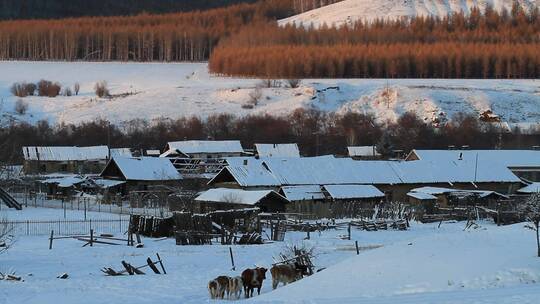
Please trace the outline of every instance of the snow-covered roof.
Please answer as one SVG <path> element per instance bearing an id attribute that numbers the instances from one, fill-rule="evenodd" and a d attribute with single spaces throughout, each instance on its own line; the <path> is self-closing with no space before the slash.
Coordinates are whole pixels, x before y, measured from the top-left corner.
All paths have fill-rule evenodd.
<path id="1" fill-rule="evenodd" d="M 24 159 L 27 160 L 54 161 L 73 161 L 96 160 L 104 160 L 108 158 L 109 152 L 107 146 L 92 146 L 86 147 L 64 146 L 26 146 L 22 148 Z"/>
<path id="2" fill-rule="evenodd" d="M 348 154 L 351 157 L 371 157 L 380 156 L 381 154 L 377 152 L 376 146 L 349 146 L 348 148 L 347 146 Z"/>
<path id="3" fill-rule="evenodd" d="M 296 143 L 290 143 L 286 144 L 254 144 L 259 157 L 300 157 L 300 154 L 298 146 Z"/>
<path id="4" fill-rule="evenodd" d="M 238 189 L 218 188 L 214 188 L 203 192 L 195 198 L 196 201 L 213 202 L 228 203 L 235 204 L 250 205 L 254 205 L 260 202 L 264 198 L 270 195 L 274 195 L 284 201 L 287 201 L 287 199 L 276 192 L 272 190 L 262 190 L 250 191 Z"/>
<path id="5" fill-rule="evenodd" d="M 156 181 L 175 180 L 183 179 L 181 175 L 172 164 L 169 159 L 164 158 L 150 157 L 114 157 L 107 165 L 102 174 L 106 171 L 109 166 L 114 163 L 119 169 L 126 180 Z"/>
<path id="6" fill-rule="evenodd" d="M 517 192 L 522 193 L 529 193 L 527 194 L 533 193 L 540 192 L 540 182 L 535 182 L 531 184 L 518 190 L 517 191 Z"/>
<path id="7" fill-rule="evenodd" d="M 427 193 L 417 192 L 408 192 L 407 195 L 408 196 L 412 197 L 419 200 L 435 200 L 438 198 L 433 195 Z"/>
<path id="8" fill-rule="evenodd" d="M 204 153 L 240 153 L 244 152 L 242 147 L 240 141 L 236 140 L 213 141 L 203 140 L 191 140 L 189 141 L 180 141 L 168 142 L 168 150 L 178 151 L 187 155 L 189 154 Z"/>
<path id="9" fill-rule="evenodd" d="M 319 185 L 306 185 L 302 186 L 283 186 L 280 190 L 289 201 L 313 200 L 324 199 L 325 197 Z"/>
<path id="10" fill-rule="evenodd" d="M 415 150 L 411 151 L 410 155 L 416 155 L 421 160 L 433 162 L 450 161 L 465 161 L 474 163 L 478 157 L 478 163 L 497 163 L 511 168 L 516 167 L 540 167 L 540 150 Z"/>
<path id="11" fill-rule="evenodd" d="M 344 199 L 367 198 L 371 198 L 384 197 L 384 193 L 379 190 L 375 187 L 371 185 L 324 185 L 323 187 L 333 199 Z"/>
<path id="12" fill-rule="evenodd" d="M 83 182 L 85 181 L 85 178 L 81 176 L 75 175 L 71 176 L 68 176 L 55 178 L 47 179 L 43 181 L 41 181 L 41 183 L 46 184 L 57 184 L 58 187 L 64 188 L 68 188 Z"/>
<path id="13" fill-rule="evenodd" d="M 486 190 L 476 190 L 456 189 L 440 187 L 421 187 L 417 188 L 411 190 L 408 194 L 411 193 L 419 193 L 428 194 L 433 196 L 447 193 L 450 193 L 458 195 L 465 194 L 477 194 L 482 198 L 488 196 L 492 194 L 503 197 L 508 197 L 504 195 L 494 191 Z"/>
<path id="14" fill-rule="evenodd" d="M 108 188 L 127 183 L 124 181 L 115 180 L 109 179 L 103 179 L 99 178 L 97 179 L 92 179 L 93 181 L 98 187 L 103 188 Z"/>
<path id="15" fill-rule="evenodd" d="M 115 157 L 119 156 L 126 157 L 132 157 L 132 153 L 130 149 L 131 148 L 112 148 L 111 147 L 110 152 L 111 157 Z"/>
<path id="16" fill-rule="evenodd" d="M 259 159 L 251 158 L 247 160 L 247 165 L 240 159 L 227 159 L 227 163 L 234 164 L 223 169 L 231 174 L 238 184 L 242 186 L 264 186 L 344 184 L 404 184 L 427 183 L 447 183 L 516 182 L 522 182 L 509 169 L 498 163 L 459 161 L 442 161 L 438 162 L 420 161 L 356 161 L 349 158 L 335 158 L 331 156 L 321 156 L 317 157 L 291 158 L 269 158 Z M 220 176 L 225 173 L 220 172 L 216 177 L 219 181 Z"/>

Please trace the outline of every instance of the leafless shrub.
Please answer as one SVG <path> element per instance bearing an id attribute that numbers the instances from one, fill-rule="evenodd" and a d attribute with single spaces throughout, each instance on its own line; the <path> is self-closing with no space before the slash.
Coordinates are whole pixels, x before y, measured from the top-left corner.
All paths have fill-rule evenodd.
<path id="1" fill-rule="evenodd" d="M 77 81 L 74 85 L 74 89 L 75 95 L 78 95 L 80 90 L 80 85 Z"/>
<path id="2" fill-rule="evenodd" d="M 18 99 L 15 104 L 15 112 L 19 114 L 19 115 L 23 115 L 27 112 L 28 108 L 28 103 L 27 103 L 21 99 Z"/>
<path id="3" fill-rule="evenodd" d="M 13 226 L 11 226 L 6 217 L 0 217 L 0 254 L 4 253 L 6 251 L 10 248 L 13 243 L 14 239 L 14 237 L 12 234 Z"/>
<path id="4" fill-rule="evenodd" d="M 59 95 L 61 91 L 61 84 L 57 82 L 53 82 L 46 80 L 40 80 L 38 83 L 37 87 L 39 96 L 55 97 Z"/>
<path id="5" fill-rule="evenodd" d="M 73 94 L 71 88 L 67 87 L 66 86 L 63 90 L 62 95 L 65 96 L 72 96 Z"/>
<path id="6" fill-rule="evenodd" d="M 290 88 L 298 88 L 300 86 L 301 82 L 301 80 L 299 79 L 288 79 L 287 82 Z"/>
<path id="7" fill-rule="evenodd" d="M 275 79 L 265 78 L 264 80 L 263 78 L 257 86 L 260 87 L 267 88 L 271 88 L 280 87 L 281 83 L 280 81 Z"/>
<path id="8" fill-rule="evenodd" d="M 107 82 L 103 80 L 98 82 L 97 82 L 94 87 L 95 94 L 99 97 L 106 97 L 110 95 L 107 83 Z"/>
<path id="9" fill-rule="evenodd" d="M 19 97 L 24 97 L 34 95 L 34 93 L 36 89 L 36 85 L 32 83 L 20 82 L 22 83 L 14 83 L 10 89 L 11 93 L 16 96 Z"/>
<path id="10" fill-rule="evenodd" d="M 262 96 L 262 90 L 260 87 L 256 87 L 254 90 L 249 93 L 249 97 L 248 104 L 253 105 L 251 106 L 256 106 L 259 102 Z"/>

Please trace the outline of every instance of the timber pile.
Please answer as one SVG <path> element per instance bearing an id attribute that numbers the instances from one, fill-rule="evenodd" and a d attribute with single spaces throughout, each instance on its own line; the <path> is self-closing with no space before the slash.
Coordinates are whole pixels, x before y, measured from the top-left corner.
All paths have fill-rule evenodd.
<path id="1" fill-rule="evenodd" d="M 385 220 L 366 221 L 368 220 L 352 221 L 351 220 L 350 225 L 357 228 L 361 230 L 369 231 L 388 230 L 389 227 L 393 229 L 402 230 L 407 230 L 409 226 L 406 220 L 400 219 L 402 220 L 383 221 Z"/>
<path id="2" fill-rule="evenodd" d="M 160 218 L 152 216 L 132 215 L 130 217 L 129 232 L 134 233 L 138 233 L 143 236 L 160 238 L 158 237 L 169 237 L 174 235 L 175 220 L 174 217 L 164 218 Z"/>
<path id="3" fill-rule="evenodd" d="M 212 238 L 216 237 L 216 234 L 213 234 L 202 231 L 176 231 L 175 233 L 176 241 L 176 245 L 212 245 Z"/>
<path id="4" fill-rule="evenodd" d="M 265 243 L 264 242 L 261 235 L 260 234 L 256 232 L 251 232 L 253 233 L 247 233 L 241 236 L 237 243 L 237 244 L 244 245 L 261 244 Z"/>
<path id="5" fill-rule="evenodd" d="M 124 268 L 124 270 L 119 271 L 115 270 L 110 267 L 105 267 L 100 270 L 107 275 L 112 276 L 118 276 L 127 274 L 130 275 L 143 275 L 145 274 L 141 269 L 148 267 L 156 274 L 161 274 L 160 270 L 155 266 L 159 264 L 164 274 L 166 274 L 165 268 L 164 268 L 162 260 L 158 253 L 156 253 L 157 259 L 156 261 L 152 261 L 151 257 L 147 257 L 146 264 L 138 267 L 133 266 L 129 263 L 123 260 L 121 263 Z"/>

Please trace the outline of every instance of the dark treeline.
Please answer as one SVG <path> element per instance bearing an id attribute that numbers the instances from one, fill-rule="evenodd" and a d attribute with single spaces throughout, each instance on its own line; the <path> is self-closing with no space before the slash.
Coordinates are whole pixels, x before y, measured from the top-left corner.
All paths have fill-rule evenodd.
<path id="1" fill-rule="evenodd" d="M 414 148 L 446 148 L 450 145 L 460 146 L 468 145 L 472 148 L 530 148 L 540 142 L 540 131 L 525 134 L 516 129 L 511 133 L 503 132 L 492 126 L 482 124 L 476 116 L 457 114 L 445 127 L 436 128 L 426 123 L 411 113 L 404 114 L 394 123 L 378 124 L 373 116 L 354 113 L 340 115 L 310 110 L 298 110 L 287 116 L 277 117 L 269 115 L 238 117 L 226 114 L 211 116 L 204 120 L 194 117 L 175 120 L 162 120 L 152 124 L 142 120 L 135 120 L 118 127 L 106 121 L 99 121 L 84 123 L 80 125 L 63 125 L 51 126 L 43 121 L 34 125 L 24 124 L 15 124 L 0 129 L 0 161 L 14 164 L 22 161 L 21 147 L 27 145 L 106 145 L 110 143 L 111 147 L 129 147 L 139 149 L 163 149 L 167 141 L 211 138 L 217 140 L 240 139 L 245 148 L 251 148 L 254 143 L 276 143 L 295 142 L 299 144 L 302 153 L 308 156 L 328 154 L 345 154 L 347 145 L 378 145 L 381 153 L 389 153 L 394 150 L 408 151 Z"/>
<path id="2" fill-rule="evenodd" d="M 39 60 L 142 61 L 200 61 L 207 60 L 212 50 L 221 39 L 235 33 L 244 26 L 265 23 L 292 15 L 308 6 L 300 4 L 307 0 L 261 0 L 254 3 L 244 3 L 208 10 L 158 15 L 146 14 L 124 17 L 87 17 L 52 20 L 17 20 L 0 22 L 0 59 Z M 320 5 L 337 1 L 335 0 L 315 1 Z"/>
<path id="3" fill-rule="evenodd" d="M 251 3 L 258 0 L 134 0 L 45 0 L 0 0 L 0 19 L 46 19 L 89 16 L 112 16 L 135 15 L 143 12 L 152 13 L 169 13 L 190 11 L 197 10 L 203 10 L 241 3 Z"/>
<path id="4" fill-rule="evenodd" d="M 488 7 L 483 14 L 475 8 L 468 16 L 461 13 L 442 18 L 422 17 L 409 20 L 379 21 L 372 23 L 357 22 L 351 26 L 336 28 L 323 27 L 319 29 L 289 26 L 284 27 L 268 24 L 244 28 L 238 33 L 223 40 L 212 54 L 210 61 L 210 69 L 219 74 L 283 78 L 342 77 L 459 78 L 538 78 L 540 74 L 540 15 L 538 9 L 526 13 L 517 3 L 510 12 L 503 11 L 499 13 Z"/>

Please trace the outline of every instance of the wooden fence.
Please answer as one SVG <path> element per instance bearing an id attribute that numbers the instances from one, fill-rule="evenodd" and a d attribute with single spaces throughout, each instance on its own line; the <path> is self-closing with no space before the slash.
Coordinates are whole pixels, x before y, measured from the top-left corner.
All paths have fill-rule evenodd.
<path id="1" fill-rule="evenodd" d="M 88 233 L 92 228 L 96 233 L 123 234 L 128 230 L 129 223 L 129 219 L 96 219 L 92 220 L 36 220 L 14 221 L 7 221 L 6 223 L 11 229 L 11 233 L 14 235 L 25 235 L 30 236 L 49 235 L 53 229 L 55 235 L 75 235 Z"/>

